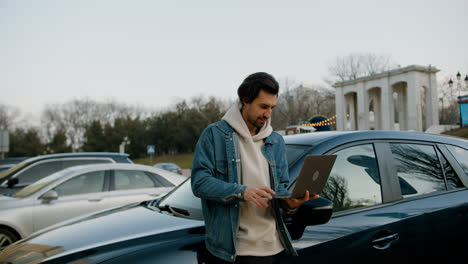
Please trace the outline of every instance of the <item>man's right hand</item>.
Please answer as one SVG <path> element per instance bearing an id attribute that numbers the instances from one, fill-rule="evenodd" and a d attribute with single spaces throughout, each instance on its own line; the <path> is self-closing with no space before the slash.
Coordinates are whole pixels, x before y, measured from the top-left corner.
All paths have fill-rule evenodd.
<path id="1" fill-rule="evenodd" d="M 255 204 L 261 208 L 265 208 L 268 207 L 268 203 L 263 199 L 265 198 L 271 201 L 273 195 L 276 193 L 273 190 L 268 187 L 264 186 L 247 186 L 247 187 L 244 192 L 244 200 L 253 202 Z"/>

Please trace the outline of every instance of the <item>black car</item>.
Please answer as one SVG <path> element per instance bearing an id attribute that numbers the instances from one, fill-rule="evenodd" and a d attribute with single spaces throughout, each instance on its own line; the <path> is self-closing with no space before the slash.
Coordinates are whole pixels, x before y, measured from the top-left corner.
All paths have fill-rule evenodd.
<path id="1" fill-rule="evenodd" d="M 4 171 L 0 172 L 0 194 L 13 193 L 22 188 L 53 173 L 72 166 L 89 164 L 108 163 L 133 163 L 129 158 L 129 154 L 113 153 L 103 153 L 82 152 L 80 153 L 68 153 L 44 155 L 26 159 L 14 166 Z"/>
<path id="2" fill-rule="evenodd" d="M 293 244 L 299 253 L 299 257 L 289 257 L 287 263 L 319 263 L 393 261 L 405 262 L 410 258 L 415 258 L 419 261 L 430 260 L 435 256 L 441 256 L 445 259 L 463 257 L 468 241 L 468 141 L 463 139 L 412 132 L 378 131 L 357 132 L 320 132 L 285 137 L 291 182 L 293 184 L 307 155 L 336 154 L 337 158 L 321 198 L 304 203 L 288 222 L 288 227 L 294 240 Z M 200 200 L 192 195 L 189 179 L 161 199 L 109 210 L 64 222 L 38 232 L 0 252 L 0 263 L 201 263 L 204 247 L 204 229 Z M 333 201 L 333 213 L 330 220 L 331 205 Z"/>

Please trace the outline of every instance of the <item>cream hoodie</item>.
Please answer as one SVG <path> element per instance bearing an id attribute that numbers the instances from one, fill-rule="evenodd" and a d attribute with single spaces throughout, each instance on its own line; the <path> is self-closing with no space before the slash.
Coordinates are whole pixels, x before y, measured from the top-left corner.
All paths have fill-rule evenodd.
<path id="1" fill-rule="evenodd" d="M 264 256 L 274 255 L 285 249 L 280 241 L 278 233 L 276 229 L 276 222 L 272 213 L 271 207 L 265 208 L 260 208 L 252 202 L 244 201 L 240 203 L 240 219 L 239 228 L 237 236 L 236 251 L 237 255 Z M 239 135 L 239 150 L 241 159 L 242 177 L 242 185 L 251 186 L 270 186 L 269 168 L 268 163 L 262 152 L 263 139 L 269 136 L 272 132 L 272 128 L 269 119 L 256 135 L 251 136 L 247 125 L 243 119 L 240 110 L 241 104 L 236 102 L 227 112 L 222 119 L 229 123 Z"/>

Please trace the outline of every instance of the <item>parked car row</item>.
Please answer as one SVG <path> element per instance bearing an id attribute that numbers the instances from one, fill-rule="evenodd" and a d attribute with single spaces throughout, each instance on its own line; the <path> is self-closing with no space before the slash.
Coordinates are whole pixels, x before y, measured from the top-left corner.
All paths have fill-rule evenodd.
<path id="1" fill-rule="evenodd" d="M 337 158 L 321 198 L 304 203 L 295 215 L 286 221 L 295 246 L 300 256 L 287 258 L 288 263 L 378 261 L 399 261 L 416 256 L 419 261 L 428 260 L 440 255 L 446 259 L 463 257 L 468 240 L 468 141 L 464 139 L 413 132 L 375 131 L 354 131 L 350 132 L 325 132 L 285 136 L 291 187 L 295 182 L 306 156 L 311 155 L 334 154 Z M 204 249 L 204 224 L 200 200 L 191 193 L 190 177 L 162 198 L 111 209 L 68 220 L 41 230 L 5 249 L 0 255 L 0 263 L 107 263 L 202 263 Z"/>
<path id="2" fill-rule="evenodd" d="M 148 166 L 136 165 L 128 158 L 128 154 L 112 153 L 66 153 L 40 156 L 24 160 L 17 165 L 13 164 L 5 165 L 10 168 L 0 175 L 0 193 L 5 193 L 0 198 L 0 250 L 14 242 L 29 235 L 34 232 L 55 223 L 84 214 L 130 203 L 153 199 L 161 196 L 183 181 L 186 177 L 160 169 Z"/>
<path id="3" fill-rule="evenodd" d="M 69 167 L 87 164 L 114 163 L 134 163 L 128 158 L 128 154 L 114 153 L 84 153 L 70 153 L 58 154 L 44 155 L 26 159 L 16 165 L 11 167 L 7 170 L 0 173 L 0 194 L 13 193 L 20 189 L 53 173 Z"/>

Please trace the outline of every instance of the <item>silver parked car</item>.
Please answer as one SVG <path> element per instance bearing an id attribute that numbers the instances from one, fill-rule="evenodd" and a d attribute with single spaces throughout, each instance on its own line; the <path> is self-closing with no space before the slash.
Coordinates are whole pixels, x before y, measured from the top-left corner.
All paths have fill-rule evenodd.
<path id="1" fill-rule="evenodd" d="M 186 177 L 167 171 L 149 166 L 130 164 L 94 164 L 71 167 L 48 176 L 22 189 L 10 197 L 5 195 L 0 197 L 0 250 L 17 240 L 25 237 L 38 230 L 73 217 L 109 208 L 142 201 L 155 199 L 166 193 L 186 179 Z"/>

